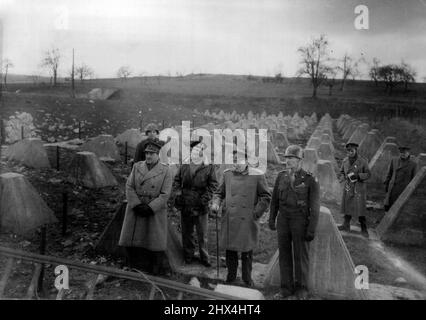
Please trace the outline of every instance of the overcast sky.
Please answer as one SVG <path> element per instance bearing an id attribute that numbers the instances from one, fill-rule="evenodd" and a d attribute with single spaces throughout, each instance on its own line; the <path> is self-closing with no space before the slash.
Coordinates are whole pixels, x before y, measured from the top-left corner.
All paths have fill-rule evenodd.
<path id="1" fill-rule="evenodd" d="M 305 44 L 314 36 L 324 33 L 328 36 L 336 59 L 346 52 L 356 57 L 364 56 L 368 62 L 377 57 L 384 63 L 400 63 L 402 58 L 418 70 L 420 81 L 426 76 L 426 0 L 358 0 L 171 0 L 0 0 L 0 16 L 3 21 L 3 56 L 11 59 L 15 66 L 11 72 L 22 74 L 31 74 L 37 71 L 44 51 L 53 47 L 59 48 L 63 55 L 60 70 L 61 76 L 70 69 L 72 48 L 76 49 L 76 64 L 84 62 L 92 67 L 98 77 L 113 77 L 120 66 L 129 65 L 136 75 L 144 72 L 148 74 L 203 73 L 247 74 L 270 75 L 280 71 L 286 76 L 293 76 L 299 67 L 298 47 Z M 370 30 L 355 30 L 355 6 L 365 4 L 369 9 Z"/>

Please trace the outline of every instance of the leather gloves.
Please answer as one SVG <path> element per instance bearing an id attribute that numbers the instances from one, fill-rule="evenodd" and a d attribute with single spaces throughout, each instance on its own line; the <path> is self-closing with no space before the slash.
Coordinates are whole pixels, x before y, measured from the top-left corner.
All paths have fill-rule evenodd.
<path id="1" fill-rule="evenodd" d="M 150 206 L 146 204 L 142 203 L 134 207 L 133 210 L 135 214 L 136 215 L 140 217 L 148 217 L 152 215 L 154 215 L 154 213 Z"/>
<path id="2" fill-rule="evenodd" d="M 314 239 L 314 234 L 311 233 L 307 233 L 305 236 L 305 241 L 310 242 Z"/>

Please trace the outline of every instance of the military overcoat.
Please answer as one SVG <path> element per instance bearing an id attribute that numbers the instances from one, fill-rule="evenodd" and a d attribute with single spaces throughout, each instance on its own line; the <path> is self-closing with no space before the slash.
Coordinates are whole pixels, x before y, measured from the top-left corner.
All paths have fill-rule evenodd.
<path id="1" fill-rule="evenodd" d="M 169 165 L 159 162 L 149 171 L 145 161 L 141 161 L 134 164 L 132 171 L 126 183 L 126 197 L 128 202 L 125 215 L 119 242 L 119 246 L 134 247 L 142 247 L 149 250 L 156 251 L 165 251 L 167 246 L 167 202 L 171 192 L 172 186 L 172 175 Z M 147 203 L 153 211 L 154 215 L 147 217 L 136 216 L 133 211 L 134 207 L 142 202 Z"/>

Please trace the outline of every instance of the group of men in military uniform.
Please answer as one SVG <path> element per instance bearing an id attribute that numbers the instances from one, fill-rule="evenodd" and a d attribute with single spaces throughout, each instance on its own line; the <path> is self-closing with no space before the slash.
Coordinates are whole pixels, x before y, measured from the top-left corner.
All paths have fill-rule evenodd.
<path id="1" fill-rule="evenodd" d="M 358 144 L 353 143 L 346 144 L 347 157 L 343 160 L 340 173 L 341 180 L 344 184 L 341 212 L 344 217 L 344 221 L 338 230 L 346 231 L 350 231 L 350 223 L 352 218 L 358 218 L 361 228 L 361 234 L 368 238 L 369 237 L 366 218 L 366 209 L 367 187 L 366 182 L 371 176 L 367 160 L 358 154 Z M 385 186 L 386 197 L 384 201 L 384 210 L 388 211 L 414 177 L 417 170 L 417 166 L 410 154 L 410 148 L 405 146 L 399 146 L 400 156 L 392 159 L 390 165 L 386 178 L 384 182 Z"/>
<path id="2" fill-rule="evenodd" d="M 293 144 L 285 150 L 285 169 L 278 174 L 271 195 L 264 173 L 248 164 L 246 151 L 234 150 L 234 164 L 225 170 L 219 182 L 216 177 L 216 167 L 203 160 L 203 143 L 199 141 L 190 142 L 191 153 L 199 156 L 201 160 L 198 164 L 191 162 L 181 165 L 173 180 L 169 165 L 159 162 L 159 152 L 164 143 L 158 140 L 158 129 L 153 125 L 149 125 L 146 133 L 148 138 L 139 144 L 136 151 L 134 165 L 126 184 L 127 207 L 119 244 L 127 248 L 130 265 L 139 266 L 142 259 L 147 270 L 155 274 L 166 274 L 168 269 L 165 257 L 167 245 L 167 203 L 171 194 L 175 206 L 181 213 L 182 244 L 184 260 L 188 265 L 194 261 L 195 253 L 194 228 L 196 232 L 200 262 L 207 267 L 211 266 L 207 244 L 209 210 L 222 219 L 220 244 L 222 249 L 226 250 L 227 284 L 236 282 L 239 252 L 242 260 L 242 279 L 248 287 L 253 285 L 251 274 L 252 270 L 253 251 L 257 246 L 259 234 L 259 220 L 270 206 L 269 229 L 277 231 L 281 285 L 281 297 L 296 296 L 304 300 L 308 294 L 309 256 L 309 244 L 314 238 L 319 215 L 320 201 L 318 180 L 300 167 L 304 149 Z M 357 153 L 357 145 L 350 143 L 346 145 L 347 155 L 342 164 L 341 175 L 344 187 L 341 211 L 344 216 L 344 223 L 339 229 L 350 230 L 351 217 L 358 217 L 363 235 L 368 236 L 365 214 L 366 206 L 366 182 L 371 174 L 366 160 Z M 406 148 L 402 148 L 400 159 L 393 161 L 386 182 L 388 205 L 392 203 L 413 176 L 415 171 Z"/>

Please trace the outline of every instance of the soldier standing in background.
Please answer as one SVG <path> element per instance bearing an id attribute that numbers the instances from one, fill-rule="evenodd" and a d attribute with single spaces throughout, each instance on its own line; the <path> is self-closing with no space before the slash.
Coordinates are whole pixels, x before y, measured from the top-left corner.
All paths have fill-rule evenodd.
<path id="1" fill-rule="evenodd" d="M 400 157 L 392 159 L 387 176 L 385 182 L 385 190 L 387 194 L 384 203 L 385 211 L 388 211 L 416 174 L 417 169 L 417 165 L 412 158 L 410 154 L 410 148 L 402 146 L 403 147 L 399 147 Z"/>
<path id="2" fill-rule="evenodd" d="M 319 194 L 319 185 L 317 180 L 312 175 L 301 168 L 302 150 L 298 145 L 291 145 L 285 150 L 286 169 L 279 173 L 274 186 L 272 197 L 269 221 L 269 226 L 271 230 L 277 230 L 278 238 L 279 260 L 281 283 L 281 298 L 285 298 L 295 294 L 298 299 L 306 299 L 308 295 L 309 255 L 309 242 L 314 239 L 316 227 L 318 222 L 320 205 Z"/>
<path id="3" fill-rule="evenodd" d="M 259 225 L 258 221 L 265 212 L 270 204 L 271 194 L 268 187 L 265 175 L 259 170 L 248 166 L 247 155 L 243 150 L 238 152 L 234 149 L 234 163 L 232 167 L 225 170 L 218 189 L 213 198 L 211 208 L 212 212 L 218 213 L 222 201 L 224 200 L 224 216 L 222 217 L 221 236 L 221 247 L 226 250 L 226 263 L 228 272 L 226 282 L 231 284 L 236 280 L 238 264 L 238 252 L 241 252 L 242 268 L 242 277 L 245 284 L 249 287 L 253 286 L 251 275 L 252 269 L 253 251 L 256 247 L 258 242 Z M 238 153 L 243 160 L 239 163 L 238 160 Z"/>
<path id="4" fill-rule="evenodd" d="M 339 226 L 339 230 L 350 231 L 350 222 L 352 217 L 356 218 L 357 216 L 360 223 L 362 235 L 368 238 L 368 233 L 366 219 L 366 185 L 365 181 L 369 179 L 371 175 L 368 165 L 367 160 L 360 156 L 357 151 L 358 145 L 359 144 L 351 143 L 346 144 L 347 157 L 343 160 L 340 173 L 341 175 L 340 179 L 344 181 L 344 187 L 341 208 L 341 212 L 344 216 L 344 221 L 343 225 Z"/>
<path id="5" fill-rule="evenodd" d="M 194 226 L 196 230 L 200 257 L 200 261 L 205 267 L 210 267 L 209 257 L 207 244 L 208 236 L 208 210 L 211 198 L 218 186 L 214 165 L 207 163 L 201 158 L 201 163 L 197 164 L 192 161 L 188 164 L 182 164 L 179 169 L 175 177 L 173 187 L 173 194 L 176 195 L 175 207 L 181 211 L 182 242 L 184 253 L 184 259 L 187 264 L 192 263 L 194 256 L 195 245 L 193 236 Z M 197 153 L 201 157 L 203 156 L 203 144 L 199 141 L 193 141 L 190 145 L 191 151 Z"/>

